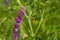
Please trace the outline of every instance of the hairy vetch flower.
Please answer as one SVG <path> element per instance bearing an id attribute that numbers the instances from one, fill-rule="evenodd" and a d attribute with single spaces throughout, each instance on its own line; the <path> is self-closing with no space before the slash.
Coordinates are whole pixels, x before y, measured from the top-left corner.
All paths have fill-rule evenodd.
<path id="1" fill-rule="evenodd" d="M 25 11 L 24 7 L 20 7 L 22 8 L 19 10 L 18 16 L 22 17 L 23 16 L 24 16 Z"/>
<path id="2" fill-rule="evenodd" d="M 18 36 L 18 27 L 22 20 L 21 17 L 24 16 L 24 8 L 22 7 L 19 11 L 19 12 L 15 20 L 13 30 L 13 40 L 17 40 Z"/>
<path id="3" fill-rule="evenodd" d="M 13 31 L 13 40 L 17 40 L 18 35 L 17 31 L 18 33 L 18 26 L 15 21 Z"/>
<path id="4" fill-rule="evenodd" d="M 14 24 L 14 30 L 17 31 L 15 29 L 18 29 L 18 26 L 15 22 Z"/>
<path id="5" fill-rule="evenodd" d="M 21 21 L 22 21 L 20 17 L 16 17 L 16 23 L 21 23 Z"/>

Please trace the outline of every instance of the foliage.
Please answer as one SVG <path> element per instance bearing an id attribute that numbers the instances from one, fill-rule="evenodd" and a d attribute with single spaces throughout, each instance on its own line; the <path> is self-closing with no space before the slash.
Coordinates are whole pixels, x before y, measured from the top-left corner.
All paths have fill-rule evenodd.
<path id="1" fill-rule="evenodd" d="M 18 3 L 18 0 L 9 0 L 9 4 L 7 7 L 6 4 L 5 5 L 4 0 L 0 0 L 0 40 L 12 40 L 12 31 L 14 22 L 19 10 L 21 6 L 19 3 L 19 2 L 21 2 L 21 3 L 25 8 L 25 15 L 26 16 L 22 17 L 22 22 L 19 27 L 18 34 L 20 34 L 18 36 L 18 40 L 22 39 L 21 38 L 21 36 L 20 35 L 23 34 L 22 38 L 23 36 L 24 38 L 24 40 L 60 40 L 60 12 L 59 14 L 60 10 L 60 0 L 19 0 L 19 1 Z"/>

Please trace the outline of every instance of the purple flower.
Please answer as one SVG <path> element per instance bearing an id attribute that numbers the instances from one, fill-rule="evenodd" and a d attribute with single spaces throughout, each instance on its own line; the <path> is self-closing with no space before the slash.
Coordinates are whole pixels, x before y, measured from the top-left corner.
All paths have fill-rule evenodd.
<path id="1" fill-rule="evenodd" d="M 24 11 L 25 11 L 23 7 L 22 7 L 18 14 L 14 23 L 13 34 L 13 40 L 17 40 L 18 34 L 18 27 L 22 20 L 21 17 L 24 16 Z"/>
<path id="2" fill-rule="evenodd" d="M 17 40 L 18 36 L 18 32 L 17 34 L 18 30 L 18 26 L 16 22 L 14 23 L 13 34 L 13 40 Z"/>
<path id="3" fill-rule="evenodd" d="M 19 25 L 17 24 L 21 23 L 21 18 L 20 17 L 16 17 L 16 21 L 14 23 L 13 34 L 13 40 L 17 40 L 18 36 L 18 27 Z"/>
<path id="4" fill-rule="evenodd" d="M 18 36 L 18 34 L 16 30 L 15 29 L 14 27 L 13 32 L 13 40 L 17 40 Z"/>
<path id="5" fill-rule="evenodd" d="M 17 33 L 14 33 L 13 36 L 13 40 L 17 40 L 18 37 Z"/>
<path id="6" fill-rule="evenodd" d="M 18 26 L 16 22 L 14 24 L 14 28 L 18 29 Z"/>
<path id="7" fill-rule="evenodd" d="M 4 0 L 5 4 L 8 5 L 9 5 L 9 0 Z"/>
<path id="8" fill-rule="evenodd" d="M 25 11 L 26 10 L 22 7 L 19 11 L 18 17 L 19 16 L 21 16 L 19 17 L 24 16 Z"/>
<path id="9" fill-rule="evenodd" d="M 16 17 L 16 23 L 18 23 L 18 24 L 22 22 L 20 21 L 22 21 L 20 17 Z"/>

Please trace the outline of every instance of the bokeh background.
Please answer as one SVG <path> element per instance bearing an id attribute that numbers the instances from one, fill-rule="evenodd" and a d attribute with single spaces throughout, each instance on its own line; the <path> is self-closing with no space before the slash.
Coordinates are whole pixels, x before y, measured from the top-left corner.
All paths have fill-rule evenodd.
<path id="1" fill-rule="evenodd" d="M 25 12 L 26 16 L 25 14 L 23 18 L 22 16 L 22 21 L 20 25 L 18 31 L 18 36 L 19 34 L 18 39 L 19 40 L 21 39 L 19 38 L 25 37 L 24 38 L 24 40 L 60 40 L 60 0 L 19 0 L 19 1 L 18 3 L 18 0 L 10 0 L 8 1 L 8 5 L 5 4 L 4 0 L 0 0 L 0 40 L 12 40 L 12 31 L 14 26 L 13 25 L 16 17 L 21 6 L 20 4 L 19 6 L 19 2 L 26 8 L 25 9 L 26 14 Z M 19 36 L 22 34 L 23 34 L 22 37 Z M 25 36 L 26 35 L 28 36 Z"/>

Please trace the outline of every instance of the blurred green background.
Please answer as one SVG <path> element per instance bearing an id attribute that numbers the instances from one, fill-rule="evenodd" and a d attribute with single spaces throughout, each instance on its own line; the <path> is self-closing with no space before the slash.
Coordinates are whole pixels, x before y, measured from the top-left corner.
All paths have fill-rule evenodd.
<path id="1" fill-rule="evenodd" d="M 19 37 L 18 35 L 18 40 L 20 40 L 21 37 L 19 36 L 22 34 L 24 34 L 22 37 L 24 37 L 24 40 L 60 40 L 60 0 L 19 0 L 20 2 L 25 8 L 26 14 L 25 12 L 26 16 L 25 14 L 23 18 L 22 16 L 22 22 L 19 27 L 18 33 Z M 21 6 L 19 4 L 18 0 L 9 0 L 9 4 L 7 7 L 6 5 L 4 1 L 5 0 L 0 0 L 0 40 L 12 40 L 12 31 L 14 22 L 19 10 Z M 28 36 L 25 36 L 26 35 Z"/>

